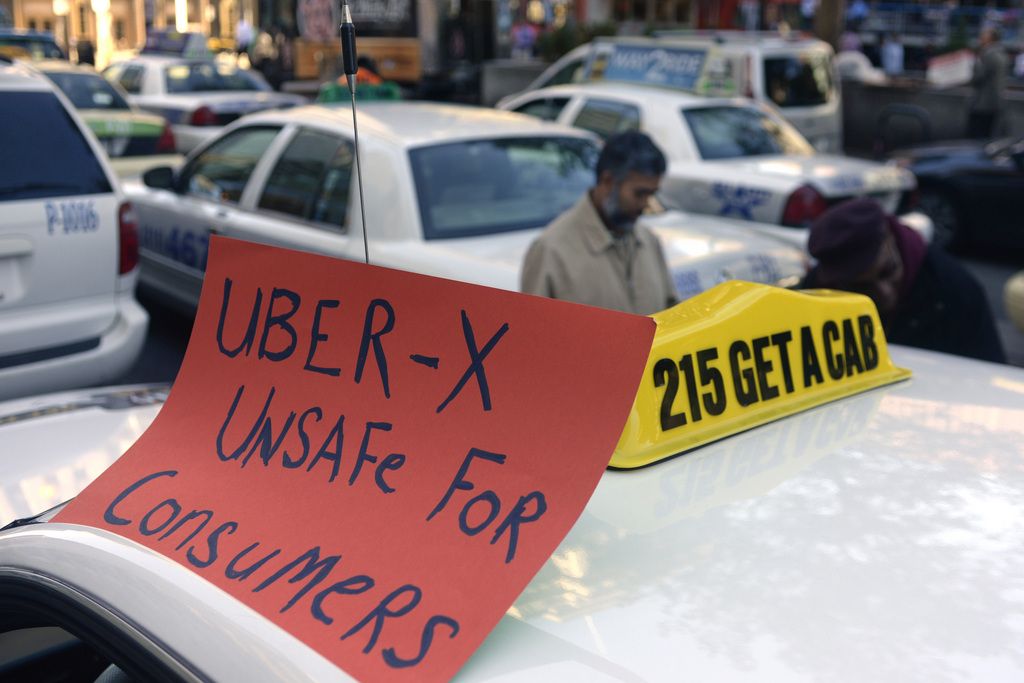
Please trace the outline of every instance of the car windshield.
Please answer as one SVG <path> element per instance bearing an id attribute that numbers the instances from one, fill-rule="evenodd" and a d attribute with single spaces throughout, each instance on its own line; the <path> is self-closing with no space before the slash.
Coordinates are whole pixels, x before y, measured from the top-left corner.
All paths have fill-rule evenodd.
<path id="1" fill-rule="evenodd" d="M 806 156 L 813 154 L 813 148 L 795 129 L 770 117 L 760 110 L 751 107 L 729 106 L 684 109 L 682 114 L 692 134 L 701 156 L 704 160 L 726 159 L 752 156 L 785 154 Z"/>
<path id="2" fill-rule="evenodd" d="M 598 147 L 594 142 L 585 139 L 544 137 L 477 140 L 430 146 L 413 150 L 410 154 L 425 239 L 438 239 L 482 235 L 544 226 L 576 202 L 593 183 Z"/>
<path id="3" fill-rule="evenodd" d="M 182 93 L 208 91 L 258 91 L 270 88 L 248 72 L 230 66 L 211 62 L 176 64 L 166 67 L 164 71 L 167 93 Z"/>
<path id="4" fill-rule="evenodd" d="M 764 86 L 767 97 L 778 107 L 802 107 L 822 105 L 828 102 L 831 96 L 832 82 L 827 54 L 813 53 L 788 57 L 773 57 L 764 59 Z"/>
<path id="5" fill-rule="evenodd" d="M 86 109 L 130 110 L 127 102 L 106 79 L 99 75 L 80 73 L 57 71 L 55 72 L 45 72 L 47 76 L 60 88 L 77 109 Z"/>
<path id="6" fill-rule="evenodd" d="M 65 56 L 59 47 L 50 39 L 40 36 L 22 36 L 0 35 L 0 54 L 13 58 L 28 58 L 36 60 L 49 59 L 65 59 Z"/>

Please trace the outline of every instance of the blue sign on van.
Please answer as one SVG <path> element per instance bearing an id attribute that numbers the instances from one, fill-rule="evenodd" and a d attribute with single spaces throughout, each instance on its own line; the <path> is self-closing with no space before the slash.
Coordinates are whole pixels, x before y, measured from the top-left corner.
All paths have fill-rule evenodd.
<path id="1" fill-rule="evenodd" d="M 607 80 L 659 85 L 686 90 L 694 90 L 701 75 L 706 55 L 706 50 L 663 47 L 616 45 L 608 60 L 603 76 Z"/>

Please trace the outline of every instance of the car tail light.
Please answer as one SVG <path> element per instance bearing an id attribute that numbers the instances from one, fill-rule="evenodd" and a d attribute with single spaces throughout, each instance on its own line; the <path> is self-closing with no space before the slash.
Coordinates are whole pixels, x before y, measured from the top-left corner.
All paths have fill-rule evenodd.
<path id="1" fill-rule="evenodd" d="M 196 126 L 209 126 L 218 125 L 217 115 L 207 106 L 202 106 L 195 110 L 190 117 L 190 124 Z"/>
<path id="2" fill-rule="evenodd" d="M 125 274 L 137 267 L 139 260 L 139 242 L 137 224 L 137 218 L 131 203 L 123 203 L 119 209 L 119 274 Z"/>
<path id="3" fill-rule="evenodd" d="M 170 124 L 166 122 L 164 124 L 163 130 L 156 144 L 156 153 L 174 153 L 176 150 L 176 142 Z"/>
<path id="4" fill-rule="evenodd" d="M 795 190 L 790 196 L 783 211 L 782 224 L 791 227 L 807 227 L 815 218 L 826 210 L 827 206 L 826 200 L 819 192 L 809 185 L 803 185 Z"/>

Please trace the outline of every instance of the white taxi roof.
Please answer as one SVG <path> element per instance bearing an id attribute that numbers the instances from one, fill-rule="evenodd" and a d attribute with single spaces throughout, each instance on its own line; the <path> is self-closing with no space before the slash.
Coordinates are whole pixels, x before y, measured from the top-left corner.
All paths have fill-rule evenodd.
<path id="1" fill-rule="evenodd" d="M 812 681 L 1019 680 L 1024 672 L 1024 571 L 1022 498 L 1024 491 L 1024 370 L 903 347 L 890 347 L 895 362 L 914 370 L 914 378 L 814 408 L 634 472 L 606 472 L 577 524 L 460 672 L 458 681 L 614 680 Z M 291 636 L 177 563 L 104 531 L 50 523 L 6 533 L 5 562 L 46 562 L 50 571 L 125 616 L 212 680 L 338 680 L 346 677 Z M 22 403 L 17 411 L 40 413 L 4 426 L 24 438 L 22 452 L 45 433 L 86 434 L 101 408 L 54 413 Z M 155 406 L 123 411 L 143 419 L 120 437 L 130 440 L 155 415 Z M 24 490 L 62 480 L 55 476 L 25 479 Z M 82 486 L 89 477 L 64 477 Z"/>
<path id="2" fill-rule="evenodd" d="M 425 102 L 375 102 L 361 105 L 357 103 L 359 134 L 370 133 L 376 138 L 401 147 L 410 148 L 447 141 L 485 137 L 527 137 L 531 135 L 556 135 L 590 139 L 597 139 L 588 132 L 562 125 L 538 120 L 534 117 L 487 108 Z M 313 105 L 285 110 L 273 110 L 246 116 L 245 122 L 306 123 L 345 128 L 352 128 L 352 111 L 349 102 L 329 105 Z"/>

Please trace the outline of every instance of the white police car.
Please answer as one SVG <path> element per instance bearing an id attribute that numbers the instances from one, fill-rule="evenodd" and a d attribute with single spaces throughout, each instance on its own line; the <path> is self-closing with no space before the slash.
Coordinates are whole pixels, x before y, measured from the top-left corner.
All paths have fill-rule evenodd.
<path id="1" fill-rule="evenodd" d="M 669 168 L 659 196 L 667 207 L 778 226 L 769 232 L 802 245 L 806 240 L 808 225 L 829 206 L 852 197 L 869 195 L 879 200 L 888 212 L 905 214 L 912 203 L 916 182 L 911 172 L 889 165 L 834 155 L 817 154 L 803 136 L 768 107 L 749 100 L 710 98 L 649 86 L 612 83 L 587 83 L 557 86 L 531 91 L 502 102 L 502 108 L 591 130 L 605 137 L 626 130 L 641 130 L 649 134 L 668 156 Z M 919 213 L 902 216 L 910 224 L 930 236 L 930 221 Z"/>
<path id="2" fill-rule="evenodd" d="M 0 397 L 5 398 L 65 388 L 113 381 L 135 361 L 142 347 L 149 318 L 133 297 L 138 271 L 138 240 L 134 213 L 121 191 L 96 140 L 61 93 L 44 76 L 27 67 L 0 60 L 0 248 Z"/>
<path id="3" fill-rule="evenodd" d="M 424 103 L 369 103 L 361 107 L 359 126 L 370 260 L 374 264 L 512 290 L 518 289 L 520 265 L 530 243 L 544 226 L 577 201 L 594 182 L 593 168 L 599 148 L 592 134 L 490 109 Z M 143 176 L 145 183 L 129 182 L 124 186 L 139 215 L 143 266 L 142 283 L 190 309 L 197 304 L 211 233 L 358 260 L 364 257 L 350 109 L 346 106 L 312 106 L 251 115 L 237 122 L 189 156 L 179 168 L 153 168 Z M 806 270 L 802 252 L 783 241 L 749 232 L 738 221 L 670 212 L 643 217 L 660 236 L 680 295 L 690 296 L 730 278 L 794 286 Z"/>

